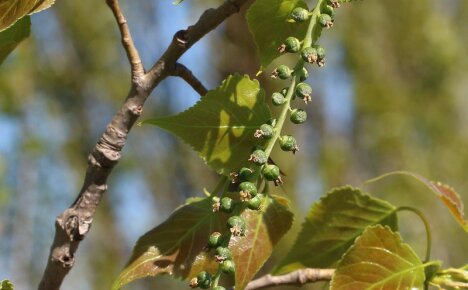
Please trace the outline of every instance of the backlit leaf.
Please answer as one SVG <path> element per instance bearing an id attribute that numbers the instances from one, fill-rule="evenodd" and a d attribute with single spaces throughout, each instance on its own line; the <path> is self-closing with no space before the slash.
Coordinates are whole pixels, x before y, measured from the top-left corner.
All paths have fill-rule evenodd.
<path id="1" fill-rule="evenodd" d="M 425 266 L 409 245 L 403 242 L 399 234 L 392 232 L 390 228 L 378 225 L 369 228 L 359 237 L 351 248 L 346 253 L 343 258 L 339 263 L 331 282 L 330 290 L 353 290 L 376 289 L 402 289 L 415 290 L 424 288 L 425 274 Z"/>
<path id="2" fill-rule="evenodd" d="M 235 289 L 243 289 L 248 284 L 270 256 L 274 247 L 278 242 L 289 230 L 293 221 L 293 215 L 289 210 L 283 198 L 277 197 L 273 199 L 265 199 L 261 211 L 254 211 L 247 209 L 242 215 L 246 221 L 246 236 L 242 237 L 232 238 L 230 245 L 233 253 L 233 259 L 236 265 L 235 284 Z"/>
<path id="3" fill-rule="evenodd" d="M 303 39 L 307 29 L 307 23 L 294 23 L 288 22 L 289 17 L 292 10 L 297 7 L 302 7 L 307 9 L 305 2 L 301 0 L 257 0 L 250 6 L 246 16 L 249 29 L 253 35 L 259 54 L 261 67 L 265 67 L 281 54 L 278 51 L 279 46 L 284 42 L 286 38 L 292 36 Z"/>
<path id="4" fill-rule="evenodd" d="M 395 207 L 386 201 L 371 197 L 352 187 L 342 187 L 333 190 L 312 206 L 307 216 L 293 247 L 286 257 L 281 261 L 274 273 L 281 274 L 304 268 L 324 268 L 332 266 L 337 262 L 353 243 L 356 238 L 370 225 L 381 224 L 390 226 L 394 230 L 398 229 Z"/>
<path id="5" fill-rule="evenodd" d="M 0 66 L 7 56 L 15 49 L 18 44 L 29 36 L 30 32 L 31 24 L 30 17 L 28 16 L 23 18 L 12 26 L 6 30 L 0 32 Z"/>
<path id="6" fill-rule="evenodd" d="M 14 287 L 12 283 L 8 280 L 3 280 L 1 281 L 0 282 L 0 290 L 14 290 Z"/>
<path id="7" fill-rule="evenodd" d="M 395 171 L 380 176 L 370 180 L 366 181 L 365 185 L 366 184 L 375 182 L 389 176 L 396 175 L 400 175 L 412 177 L 422 183 L 434 193 L 444 204 L 450 211 L 456 220 L 463 228 L 468 233 L 468 220 L 465 219 L 464 212 L 464 205 L 460 197 L 456 191 L 451 187 L 440 182 L 435 182 L 431 181 L 424 177 L 418 174 L 412 172 L 404 171 Z"/>
<path id="8" fill-rule="evenodd" d="M 257 80 L 250 80 L 248 76 L 234 75 L 228 77 L 217 89 L 210 91 L 198 102 L 192 107 L 178 115 L 148 120 L 143 123 L 156 125 L 170 132 L 179 137 L 191 146 L 205 161 L 210 167 L 225 175 L 238 170 L 249 163 L 248 159 L 254 144 L 259 144 L 259 140 L 254 137 L 255 131 L 264 123 L 270 119 L 270 112 L 264 100 L 264 92 L 260 87 Z"/>
<path id="9" fill-rule="evenodd" d="M 0 32 L 6 29 L 12 25 L 17 21 L 27 15 L 42 11 L 43 10 L 50 7 L 56 0 L 8 0 L 6 1 L 0 1 Z"/>

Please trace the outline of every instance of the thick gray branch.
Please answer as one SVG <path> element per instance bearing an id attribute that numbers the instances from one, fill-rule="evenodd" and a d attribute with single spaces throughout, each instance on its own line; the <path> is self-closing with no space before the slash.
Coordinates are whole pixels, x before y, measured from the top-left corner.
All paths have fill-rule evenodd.
<path id="1" fill-rule="evenodd" d="M 174 74 L 177 61 L 193 44 L 224 21 L 229 16 L 237 12 L 249 0 L 229 0 L 217 8 L 208 10 L 201 16 L 197 23 L 187 29 L 178 32 L 165 52 L 148 73 L 140 74 L 143 68 L 129 31 L 125 20 L 115 0 L 106 0 L 115 15 L 121 32 L 123 45 L 126 51 L 132 67 L 132 85 L 125 101 L 113 118 L 100 138 L 89 156 L 88 166 L 83 185 L 74 203 L 57 217 L 55 223 L 55 234 L 47 265 L 38 288 L 40 290 L 59 290 L 63 280 L 75 263 L 75 253 L 80 243 L 85 237 L 91 226 L 95 212 L 99 203 L 107 189 L 107 179 L 114 167 L 118 162 L 128 134 L 142 112 L 145 101 L 156 86 L 166 77 Z"/>
<path id="2" fill-rule="evenodd" d="M 284 275 L 278 276 L 267 275 L 252 281 L 246 286 L 245 290 L 254 290 L 261 289 L 269 287 L 278 286 L 290 285 L 297 286 L 301 286 L 310 283 L 321 281 L 330 281 L 332 277 L 335 270 L 333 269 L 314 269 L 306 268 L 289 273 Z"/>

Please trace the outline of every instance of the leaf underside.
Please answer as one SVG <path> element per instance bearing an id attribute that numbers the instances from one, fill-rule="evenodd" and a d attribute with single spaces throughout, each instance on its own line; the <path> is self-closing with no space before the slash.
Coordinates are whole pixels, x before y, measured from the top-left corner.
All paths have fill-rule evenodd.
<path id="1" fill-rule="evenodd" d="M 232 172 L 237 172 L 241 167 L 250 165 L 248 159 L 252 151 L 253 144 L 258 144 L 259 140 L 254 137 L 255 131 L 272 117 L 265 101 L 264 91 L 260 87 L 257 80 L 250 80 L 248 76 L 243 76 L 236 74 L 227 78 L 219 88 L 210 91 L 198 102 L 192 107 L 178 115 L 147 120 L 143 122 L 161 127 L 179 137 L 191 146 L 205 161 L 211 167 L 221 174 L 228 175 Z"/>
<path id="2" fill-rule="evenodd" d="M 404 289 L 412 290 L 423 289 L 425 278 L 424 270 L 425 266 L 409 245 L 403 242 L 399 234 L 392 232 L 390 228 L 379 225 L 369 228 L 359 237 L 340 262 L 332 278 L 330 290 L 348 290 L 381 289 L 385 290 Z"/>
<path id="3" fill-rule="evenodd" d="M 20 42 L 27 38 L 30 34 L 31 24 L 30 17 L 26 16 L 17 22 L 6 30 L 0 32 L 0 66 L 6 58 L 17 46 Z"/>
<path id="4" fill-rule="evenodd" d="M 287 273 L 302 268 L 325 268 L 335 265 L 358 236 L 369 226 L 377 224 L 389 225 L 395 231 L 398 227 L 394 206 L 385 201 L 371 197 L 352 187 L 342 187 L 334 189 L 312 206 L 303 224 L 300 232 L 291 250 L 274 271 L 275 275 Z"/>

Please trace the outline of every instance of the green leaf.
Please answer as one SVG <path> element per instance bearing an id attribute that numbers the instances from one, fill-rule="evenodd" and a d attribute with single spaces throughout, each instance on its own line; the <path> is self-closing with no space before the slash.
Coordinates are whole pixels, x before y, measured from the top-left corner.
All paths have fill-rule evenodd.
<path id="1" fill-rule="evenodd" d="M 27 15 L 39 12 L 50 7 L 56 0 L 11 0 L 7 1 L 0 1 L 0 32 L 6 29 L 12 25 L 17 21 Z"/>
<path id="2" fill-rule="evenodd" d="M 31 24 L 30 17 L 28 16 L 23 18 L 12 26 L 6 30 L 0 32 L 0 66 L 6 58 L 16 47 L 20 42 L 27 38 L 30 34 Z"/>
<path id="3" fill-rule="evenodd" d="M 246 16 L 249 28 L 253 36 L 259 52 L 261 66 L 265 67 L 281 54 L 278 51 L 279 46 L 284 42 L 287 37 L 292 36 L 303 39 L 307 30 L 307 23 L 292 23 L 287 21 L 292 10 L 297 7 L 302 7 L 307 9 L 306 3 L 301 0 L 257 0 L 250 6 Z"/>
<path id="4" fill-rule="evenodd" d="M 233 255 L 233 259 L 236 265 L 235 285 L 235 289 L 243 289 L 248 284 L 270 256 L 274 247 L 278 242 L 289 230 L 293 221 L 293 214 L 289 211 L 289 207 L 285 199 L 278 197 L 273 197 L 275 199 L 265 198 L 261 212 L 246 209 L 242 215 L 246 221 L 246 233 L 245 237 L 236 237 L 231 239 L 230 245 Z"/>
<path id="5" fill-rule="evenodd" d="M 294 245 L 289 253 L 279 264 L 273 274 L 281 274 L 304 268 L 323 268 L 332 266 L 340 259 L 345 251 L 352 245 L 354 241 L 368 226 L 378 224 L 388 225 L 395 230 L 398 228 L 395 207 L 386 201 L 371 197 L 352 187 L 343 187 L 334 189 L 312 206 L 308 214 Z"/>
<path id="6" fill-rule="evenodd" d="M 453 290 L 468 289 L 468 267 L 466 266 L 461 268 L 450 268 L 440 271 L 430 280 L 430 284 L 434 286 L 438 287 L 438 289 Z"/>
<path id="7" fill-rule="evenodd" d="M 425 280 L 424 268 L 432 263 L 423 264 L 419 258 L 408 244 L 404 243 L 398 233 L 392 232 L 390 228 L 378 225 L 369 228 L 358 238 L 352 247 L 348 250 L 339 264 L 332 279 L 330 289 L 333 290 L 338 290 L 390 289 L 410 289 L 412 290 L 423 289 Z"/>
<path id="8" fill-rule="evenodd" d="M 212 211 L 212 203 L 211 198 L 205 198 L 203 199 L 193 199 L 185 205 L 179 208 L 164 222 L 140 237 L 135 246 L 131 257 L 125 268 L 118 277 L 115 282 L 112 289 L 116 290 L 123 286 L 135 280 L 150 276 L 156 276 L 165 274 L 169 274 L 185 280 L 196 276 L 201 270 L 205 270 L 215 274 L 218 266 L 211 254 L 204 250 L 210 234 L 214 231 L 221 231 L 224 229 L 225 217 Z"/>
<path id="9" fill-rule="evenodd" d="M 468 233 L 468 220 L 465 219 L 464 212 L 464 205 L 458 193 L 451 187 L 440 182 L 435 182 L 431 181 L 424 177 L 418 174 L 412 172 L 404 171 L 394 171 L 377 177 L 372 179 L 365 182 L 367 184 L 375 182 L 387 177 L 395 175 L 400 175 L 412 177 L 423 184 L 435 194 L 443 203 L 449 210 L 452 214 L 455 219 L 462 227 Z"/>
<path id="10" fill-rule="evenodd" d="M 8 280 L 3 280 L 1 281 L 0 282 L 0 290 L 12 290 L 14 289 L 14 285 Z"/>
<path id="11" fill-rule="evenodd" d="M 257 80 L 250 80 L 248 76 L 235 75 L 227 78 L 218 89 L 209 91 L 201 100 L 192 107 L 178 115 L 148 120 L 143 122 L 156 125 L 174 134 L 193 147 L 210 167 L 225 175 L 238 170 L 242 167 L 248 165 L 248 159 L 254 144 L 259 144 L 259 140 L 254 137 L 255 131 L 272 116 L 264 99 L 264 92 L 260 87 Z"/>

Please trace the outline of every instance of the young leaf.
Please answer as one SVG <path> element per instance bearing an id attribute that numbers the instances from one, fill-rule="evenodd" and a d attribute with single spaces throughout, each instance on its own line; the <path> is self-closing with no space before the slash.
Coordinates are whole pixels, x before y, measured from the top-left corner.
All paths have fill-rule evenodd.
<path id="1" fill-rule="evenodd" d="M 358 189 L 350 187 L 341 187 L 330 192 L 311 207 L 305 221 L 292 249 L 288 254 L 279 264 L 273 274 L 282 274 L 303 268 L 323 268 L 332 266 L 340 259 L 345 251 L 352 245 L 354 241 L 368 226 L 378 224 L 388 225 L 395 230 L 398 228 L 395 207 L 387 202 L 370 196 L 363 193 Z"/>
<path id="2" fill-rule="evenodd" d="M 0 66 L 5 59 L 16 47 L 19 43 L 25 39 L 30 35 L 31 21 L 28 15 L 17 22 L 12 26 L 6 30 L 0 32 Z"/>
<path id="3" fill-rule="evenodd" d="M 265 67 L 281 54 L 277 50 L 287 37 L 293 36 L 302 39 L 306 33 L 307 27 L 307 23 L 294 23 L 288 22 L 291 12 L 294 8 L 299 7 L 308 8 L 303 0 L 257 0 L 250 6 L 246 16 L 249 28 L 253 36 L 259 52 L 261 66 Z"/>
<path id="4" fill-rule="evenodd" d="M 378 181 L 386 177 L 394 175 L 402 175 L 411 177 L 417 180 L 422 183 L 434 193 L 437 195 L 437 196 L 445 205 L 450 211 L 456 220 L 463 228 L 468 233 L 468 220 L 465 219 L 464 214 L 464 205 L 460 197 L 456 191 L 451 187 L 440 182 L 435 182 L 431 181 L 420 175 L 415 173 L 404 171 L 395 171 L 380 176 L 370 180 L 366 181 L 365 184 L 374 183 L 372 182 Z"/>
<path id="5" fill-rule="evenodd" d="M 116 290 L 123 286 L 135 280 L 150 276 L 155 276 L 165 274 L 169 274 L 182 279 L 189 279 L 195 276 L 202 270 L 215 273 L 218 265 L 210 254 L 203 249 L 207 244 L 208 238 L 213 231 L 222 231 L 224 228 L 225 220 L 221 214 L 213 213 L 211 197 L 203 199 L 192 199 L 191 202 L 179 208 L 164 222 L 140 237 L 135 246 L 131 258 L 115 282 L 112 289 Z"/>
<path id="6" fill-rule="evenodd" d="M 468 289 L 468 264 L 467 266 L 457 269 L 458 268 L 451 268 L 440 271 L 430 280 L 430 284 L 434 286 L 438 287 L 438 289 L 453 290 Z"/>
<path id="7" fill-rule="evenodd" d="M 378 225 L 369 228 L 358 238 L 354 244 L 345 254 L 339 264 L 332 279 L 330 289 L 333 290 L 390 289 L 423 289 L 425 280 L 425 266 L 409 245 L 403 242 L 399 234 L 392 232 L 390 228 Z"/>
<path id="8" fill-rule="evenodd" d="M 1 281 L 0 282 L 0 290 L 14 290 L 14 287 L 12 283 L 8 280 L 3 280 Z"/>
<path id="9" fill-rule="evenodd" d="M 6 29 L 12 25 L 17 21 L 27 15 L 39 12 L 50 7 L 56 0 L 17 0 L 13 1 L 0 1 L 0 32 Z"/>
<path id="10" fill-rule="evenodd" d="M 148 120 L 144 122 L 158 126 L 176 135 L 194 148 L 210 167 L 225 175 L 235 171 L 249 163 L 248 159 L 253 145 L 260 142 L 253 137 L 256 130 L 271 117 L 269 109 L 264 100 L 264 92 L 260 87 L 257 80 L 250 80 L 248 76 L 243 76 L 236 74 L 227 78 L 220 87 L 207 93 L 197 104 L 178 115 Z"/>
<path id="11" fill-rule="evenodd" d="M 254 211 L 247 209 L 242 215 L 246 221 L 246 232 L 245 237 L 240 237 L 232 238 L 230 245 L 236 266 L 235 283 L 235 289 L 243 289 L 248 284 L 270 256 L 274 247 L 278 242 L 289 230 L 292 224 L 293 219 L 293 215 L 289 210 L 283 198 L 277 197 L 272 198 L 265 198 L 261 211 Z"/>

